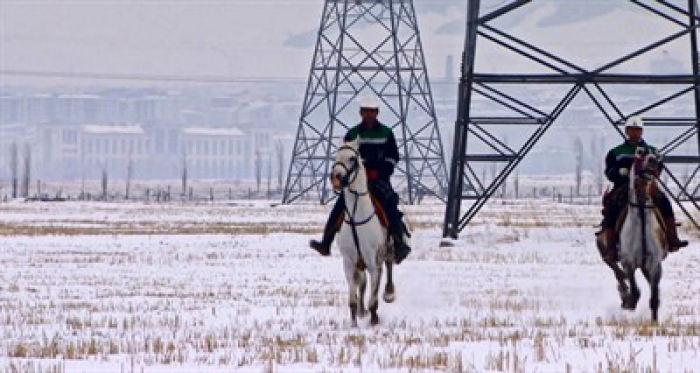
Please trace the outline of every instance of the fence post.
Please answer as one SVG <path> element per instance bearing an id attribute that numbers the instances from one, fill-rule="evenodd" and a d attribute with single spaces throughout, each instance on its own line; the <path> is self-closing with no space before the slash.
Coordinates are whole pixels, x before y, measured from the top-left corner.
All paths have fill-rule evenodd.
<path id="1" fill-rule="evenodd" d="M 574 188 L 572 185 L 570 188 L 570 203 L 573 204 L 574 198 Z"/>

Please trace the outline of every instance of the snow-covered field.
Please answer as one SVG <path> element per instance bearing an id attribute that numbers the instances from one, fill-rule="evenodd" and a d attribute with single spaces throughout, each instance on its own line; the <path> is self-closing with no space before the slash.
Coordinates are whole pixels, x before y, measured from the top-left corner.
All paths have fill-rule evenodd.
<path id="1" fill-rule="evenodd" d="M 163 205 L 104 203 L 0 203 L 0 372 L 131 372 L 334 371 L 417 370 L 539 372 L 593 371 L 616 372 L 700 372 L 700 241 L 698 232 L 684 231 L 692 246 L 665 260 L 659 326 L 651 325 L 646 282 L 641 280 L 643 295 L 636 312 L 621 311 L 612 273 L 601 263 L 591 235 L 598 220 L 598 207 L 562 205 L 544 201 L 493 201 L 452 247 L 440 247 L 443 206 L 431 203 L 407 208 L 415 231 L 412 257 L 396 268 L 397 300 L 392 304 L 380 303 L 381 325 L 372 329 L 364 319 L 357 330 L 350 327 L 345 285 L 339 255 L 323 259 L 306 248 L 309 239 L 319 234 L 328 208 L 313 205 L 271 206 L 266 202 L 244 202 L 227 204 Z"/>

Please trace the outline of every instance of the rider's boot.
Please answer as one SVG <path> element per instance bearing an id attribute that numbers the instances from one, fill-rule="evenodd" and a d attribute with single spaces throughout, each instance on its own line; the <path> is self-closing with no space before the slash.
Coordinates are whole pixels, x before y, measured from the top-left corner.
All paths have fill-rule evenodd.
<path id="1" fill-rule="evenodd" d="M 604 255 L 604 260 L 608 261 L 615 262 L 619 261 L 619 256 L 617 246 L 617 233 L 614 228 L 604 228 L 603 233 L 605 240 L 606 247 L 606 251 Z"/>
<path id="2" fill-rule="evenodd" d="M 393 240 L 394 254 L 394 263 L 398 265 L 410 254 L 411 250 L 405 239 L 405 227 L 402 218 L 403 214 L 396 206 L 392 210 L 386 211 L 389 222 L 389 232 Z"/>
<path id="3" fill-rule="evenodd" d="M 320 242 L 316 240 L 311 240 L 309 244 L 312 249 L 313 249 L 323 256 L 330 256 L 330 248 L 334 238 L 336 231 L 335 224 L 331 225 L 327 224 L 324 230 L 323 237 Z"/>
<path id="4" fill-rule="evenodd" d="M 398 208 L 399 199 L 397 194 L 393 191 L 390 184 L 384 181 L 378 181 L 369 184 L 372 195 L 376 197 L 382 206 L 386 215 L 389 225 L 388 229 L 393 241 L 394 253 L 394 263 L 398 265 L 408 256 L 411 250 L 405 240 L 405 231 L 402 218 L 403 214 Z"/>
<path id="5" fill-rule="evenodd" d="M 405 240 L 405 234 L 403 224 L 403 222 L 399 222 L 397 227 L 391 228 L 394 247 L 394 263 L 399 264 L 411 253 L 411 249 L 408 245 Z"/>
<path id="6" fill-rule="evenodd" d="M 339 229 L 339 223 L 343 212 L 344 202 L 340 197 L 334 207 L 325 226 L 322 240 L 320 242 L 316 240 L 310 240 L 309 246 L 323 256 L 330 256 L 330 249 L 336 233 Z"/>
<path id="7" fill-rule="evenodd" d="M 664 220 L 666 227 L 666 232 L 668 247 L 669 252 L 674 252 L 679 250 L 679 249 L 688 245 L 688 241 L 681 241 L 678 236 L 677 228 L 676 223 L 674 217 L 665 217 Z"/>

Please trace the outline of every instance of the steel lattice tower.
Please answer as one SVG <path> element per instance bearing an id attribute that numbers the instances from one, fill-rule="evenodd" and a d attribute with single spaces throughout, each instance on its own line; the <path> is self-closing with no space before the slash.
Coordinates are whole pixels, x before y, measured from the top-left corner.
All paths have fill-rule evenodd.
<path id="1" fill-rule="evenodd" d="M 417 202 L 425 194 L 433 195 L 444 200 L 446 194 L 447 174 L 437 120 L 414 7 L 412 0 L 326 0 L 324 7 L 306 93 L 286 184 L 283 203 L 291 203 L 303 196 L 315 195 L 323 204 L 334 198 L 328 182 L 328 178 L 336 148 L 349 128 L 359 123 L 358 99 L 367 95 L 375 95 L 382 103 L 379 120 L 394 130 L 401 156 L 392 180 L 396 190 L 409 203 Z"/>
<path id="2" fill-rule="evenodd" d="M 700 82 L 697 31 L 700 22 L 696 0 L 669 1 L 634 0 L 622 1 L 614 6 L 627 7 L 652 19 L 646 27 L 665 31 L 656 39 L 643 41 L 643 45 L 628 52 L 624 51 L 593 67 L 584 67 L 583 61 L 567 58 L 540 43 L 526 40 L 525 35 L 504 31 L 507 22 L 498 22 L 511 12 L 516 17 L 526 18 L 533 9 L 527 9 L 531 0 L 508 1 L 480 15 L 480 0 L 469 0 L 467 28 L 460 87 L 459 104 L 443 236 L 456 238 L 459 232 L 467 225 L 540 139 L 577 97 L 588 97 L 593 104 L 592 109 L 602 114 L 601 119 L 610 124 L 621 137 L 626 119 L 634 115 L 643 115 L 648 131 L 660 131 L 667 140 L 654 142 L 664 156 L 667 181 L 662 183 L 663 188 L 695 225 L 700 228 L 690 212 L 700 210 Z M 652 74 L 632 70 L 630 61 L 655 53 L 674 43 L 688 53 L 680 57 L 686 65 L 679 73 Z M 520 71 L 487 71 L 478 61 L 487 45 L 492 59 L 521 59 Z M 497 127 L 522 136 L 517 146 L 504 142 L 496 133 Z M 641 99 L 640 89 L 649 89 L 656 97 L 643 103 L 635 103 L 633 99 Z M 497 170 L 488 180 L 479 170 L 486 167 Z M 570 42 L 570 35 L 557 35 L 559 44 Z M 532 100 L 546 92 L 550 100 Z M 462 202 L 468 205 L 466 213 L 461 212 Z M 679 169 L 685 170 L 684 178 L 679 177 Z M 607 38 L 614 40 L 617 35 L 611 34 Z"/>

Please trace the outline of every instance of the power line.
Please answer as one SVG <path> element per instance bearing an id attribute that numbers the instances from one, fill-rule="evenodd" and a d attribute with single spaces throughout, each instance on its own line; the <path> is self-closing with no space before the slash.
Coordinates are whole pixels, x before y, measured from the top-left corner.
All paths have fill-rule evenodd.
<path id="1" fill-rule="evenodd" d="M 65 72 L 53 71 L 8 70 L 7 70 L 0 70 L 0 77 L 6 76 L 25 77 L 72 79 L 120 80 L 125 81 L 179 82 L 188 83 L 208 83 L 212 84 L 235 83 L 272 83 L 307 84 L 308 79 L 301 77 L 238 77 L 218 75 L 204 76 L 164 75 L 137 74 L 129 73 L 122 74 L 108 73 Z M 432 84 L 456 84 L 456 82 L 450 82 L 439 79 Z"/>
<path id="2" fill-rule="evenodd" d="M 322 5 L 324 0 L 191 0 L 187 1 L 183 0 L 160 0 L 156 1 L 150 0 L 130 0 L 108 1 L 101 1 L 97 2 L 90 0 L 70 0 L 65 3 L 80 4 L 98 4 L 113 3 L 121 5 L 149 3 L 148 4 L 160 3 L 163 4 L 188 4 L 210 4 L 214 3 L 227 4 L 274 4 L 297 5 Z M 416 3 L 444 4 L 461 5 L 465 4 L 470 0 L 424 0 Z M 7 4 L 33 4 L 52 3 L 56 1 L 48 0 L 2 0 Z M 504 3 L 506 0 L 502 0 Z"/>
<path id="3" fill-rule="evenodd" d="M 113 80 L 146 81 L 181 82 L 204 83 L 306 83 L 306 79 L 302 78 L 288 77 L 242 77 L 220 76 L 194 76 L 172 75 L 159 75 L 137 74 L 129 73 L 123 74 L 103 73 L 70 72 L 48 71 L 10 70 L 0 70 L 0 76 L 13 76 L 32 77 L 55 78 L 86 79 Z"/>

